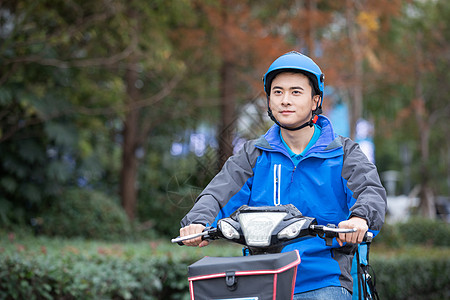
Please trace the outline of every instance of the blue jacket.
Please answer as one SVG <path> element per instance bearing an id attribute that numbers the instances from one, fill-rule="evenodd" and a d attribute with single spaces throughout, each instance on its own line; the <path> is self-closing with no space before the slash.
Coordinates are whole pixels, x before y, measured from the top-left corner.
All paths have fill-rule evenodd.
<path id="1" fill-rule="evenodd" d="M 367 158 L 356 143 L 347 138 L 336 135 L 329 120 L 320 115 L 317 124 L 322 130 L 317 142 L 310 148 L 299 163 L 295 166 L 280 138 L 280 129 L 276 124 L 263 136 L 258 139 L 247 142 L 239 152 L 228 160 L 222 169 L 199 196 L 194 206 L 181 222 L 182 226 L 195 223 L 216 225 L 217 220 L 228 216 L 242 205 L 256 206 L 294 204 L 303 215 L 316 218 L 320 225 L 332 224 L 336 225 L 352 216 L 357 216 L 366 219 L 370 230 L 377 234 L 384 222 L 386 207 L 386 193 L 380 181 L 376 168 Z M 301 260 L 297 276 L 295 294 L 328 286 L 342 286 L 352 292 L 351 263 L 356 245 L 345 245 L 341 248 L 335 240 L 332 246 L 327 246 L 321 238 L 311 238 L 287 246 L 283 251 L 299 250 Z"/>

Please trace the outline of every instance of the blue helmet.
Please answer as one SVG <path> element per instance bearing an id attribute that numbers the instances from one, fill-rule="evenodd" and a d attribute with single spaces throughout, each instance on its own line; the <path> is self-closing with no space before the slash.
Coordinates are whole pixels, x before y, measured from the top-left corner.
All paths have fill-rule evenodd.
<path id="1" fill-rule="evenodd" d="M 263 78 L 264 88 L 269 102 L 269 99 L 271 84 L 276 75 L 283 72 L 298 72 L 303 74 L 309 78 L 313 85 L 315 94 L 320 96 L 320 102 L 317 107 L 312 113 L 311 120 L 300 126 L 295 128 L 289 128 L 279 123 L 273 115 L 269 105 L 268 106 L 268 115 L 276 124 L 283 128 L 290 130 L 299 130 L 307 126 L 312 126 L 317 120 L 317 115 L 322 114 L 322 108 L 324 85 L 324 75 L 318 65 L 310 58 L 296 51 L 292 51 L 285 54 L 276 59 L 270 66 Z"/>
<path id="2" fill-rule="evenodd" d="M 310 78 L 313 83 L 315 93 L 321 97 L 321 101 L 319 107 L 321 108 L 323 99 L 324 83 L 324 75 L 319 67 L 311 58 L 296 51 L 292 51 L 283 55 L 278 58 L 272 63 L 263 77 L 264 89 L 267 95 L 270 95 L 270 89 L 272 81 L 277 74 L 288 71 L 294 72 L 298 72 L 302 73 Z"/>

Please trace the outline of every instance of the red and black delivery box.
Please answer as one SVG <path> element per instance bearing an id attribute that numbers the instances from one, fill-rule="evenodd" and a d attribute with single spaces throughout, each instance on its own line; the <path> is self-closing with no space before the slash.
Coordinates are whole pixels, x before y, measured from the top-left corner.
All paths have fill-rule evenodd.
<path id="1" fill-rule="evenodd" d="M 293 299 L 293 294 L 298 264 L 300 263 L 300 257 L 297 250 L 285 253 L 269 254 L 238 257 L 205 257 L 189 266 L 188 274 L 189 276 L 189 287 L 191 300 L 280 300 Z"/>

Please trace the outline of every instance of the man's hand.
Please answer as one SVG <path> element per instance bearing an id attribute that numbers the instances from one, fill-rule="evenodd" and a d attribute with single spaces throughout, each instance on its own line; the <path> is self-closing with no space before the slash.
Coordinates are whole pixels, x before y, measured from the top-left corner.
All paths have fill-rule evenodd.
<path id="1" fill-rule="evenodd" d="M 181 237 L 193 234 L 202 233 L 205 228 L 205 226 L 200 224 L 192 224 L 187 226 L 180 229 L 180 237 Z M 197 238 L 184 241 L 183 242 L 185 245 L 190 246 L 196 246 L 203 247 L 208 245 L 210 243 L 206 240 L 202 241 L 202 237 L 197 237 Z"/>
<path id="2" fill-rule="evenodd" d="M 368 225 L 366 220 L 362 218 L 357 217 L 353 217 L 348 220 L 339 223 L 338 227 L 341 228 L 351 229 L 356 228 L 357 230 L 356 232 L 348 233 L 340 233 L 338 238 L 336 239 L 341 247 L 345 242 L 355 244 L 362 242 L 365 234 L 368 230 Z"/>

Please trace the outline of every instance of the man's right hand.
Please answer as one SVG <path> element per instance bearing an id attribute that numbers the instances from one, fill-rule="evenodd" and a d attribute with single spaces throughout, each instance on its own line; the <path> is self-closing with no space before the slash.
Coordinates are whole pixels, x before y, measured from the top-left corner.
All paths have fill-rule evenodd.
<path id="1" fill-rule="evenodd" d="M 180 229 L 180 237 L 181 237 L 193 234 L 202 233 L 205 228 L 205 226 L 201 224 L 191 224 Z M 194 246 L 203 247 L 208 245 L 210 243 L 206 240 L 202 240 L 202 237 L 197 237 L 197 238 L 184 241 L 183 242 L 185 245 L 190 246 Z"/>

